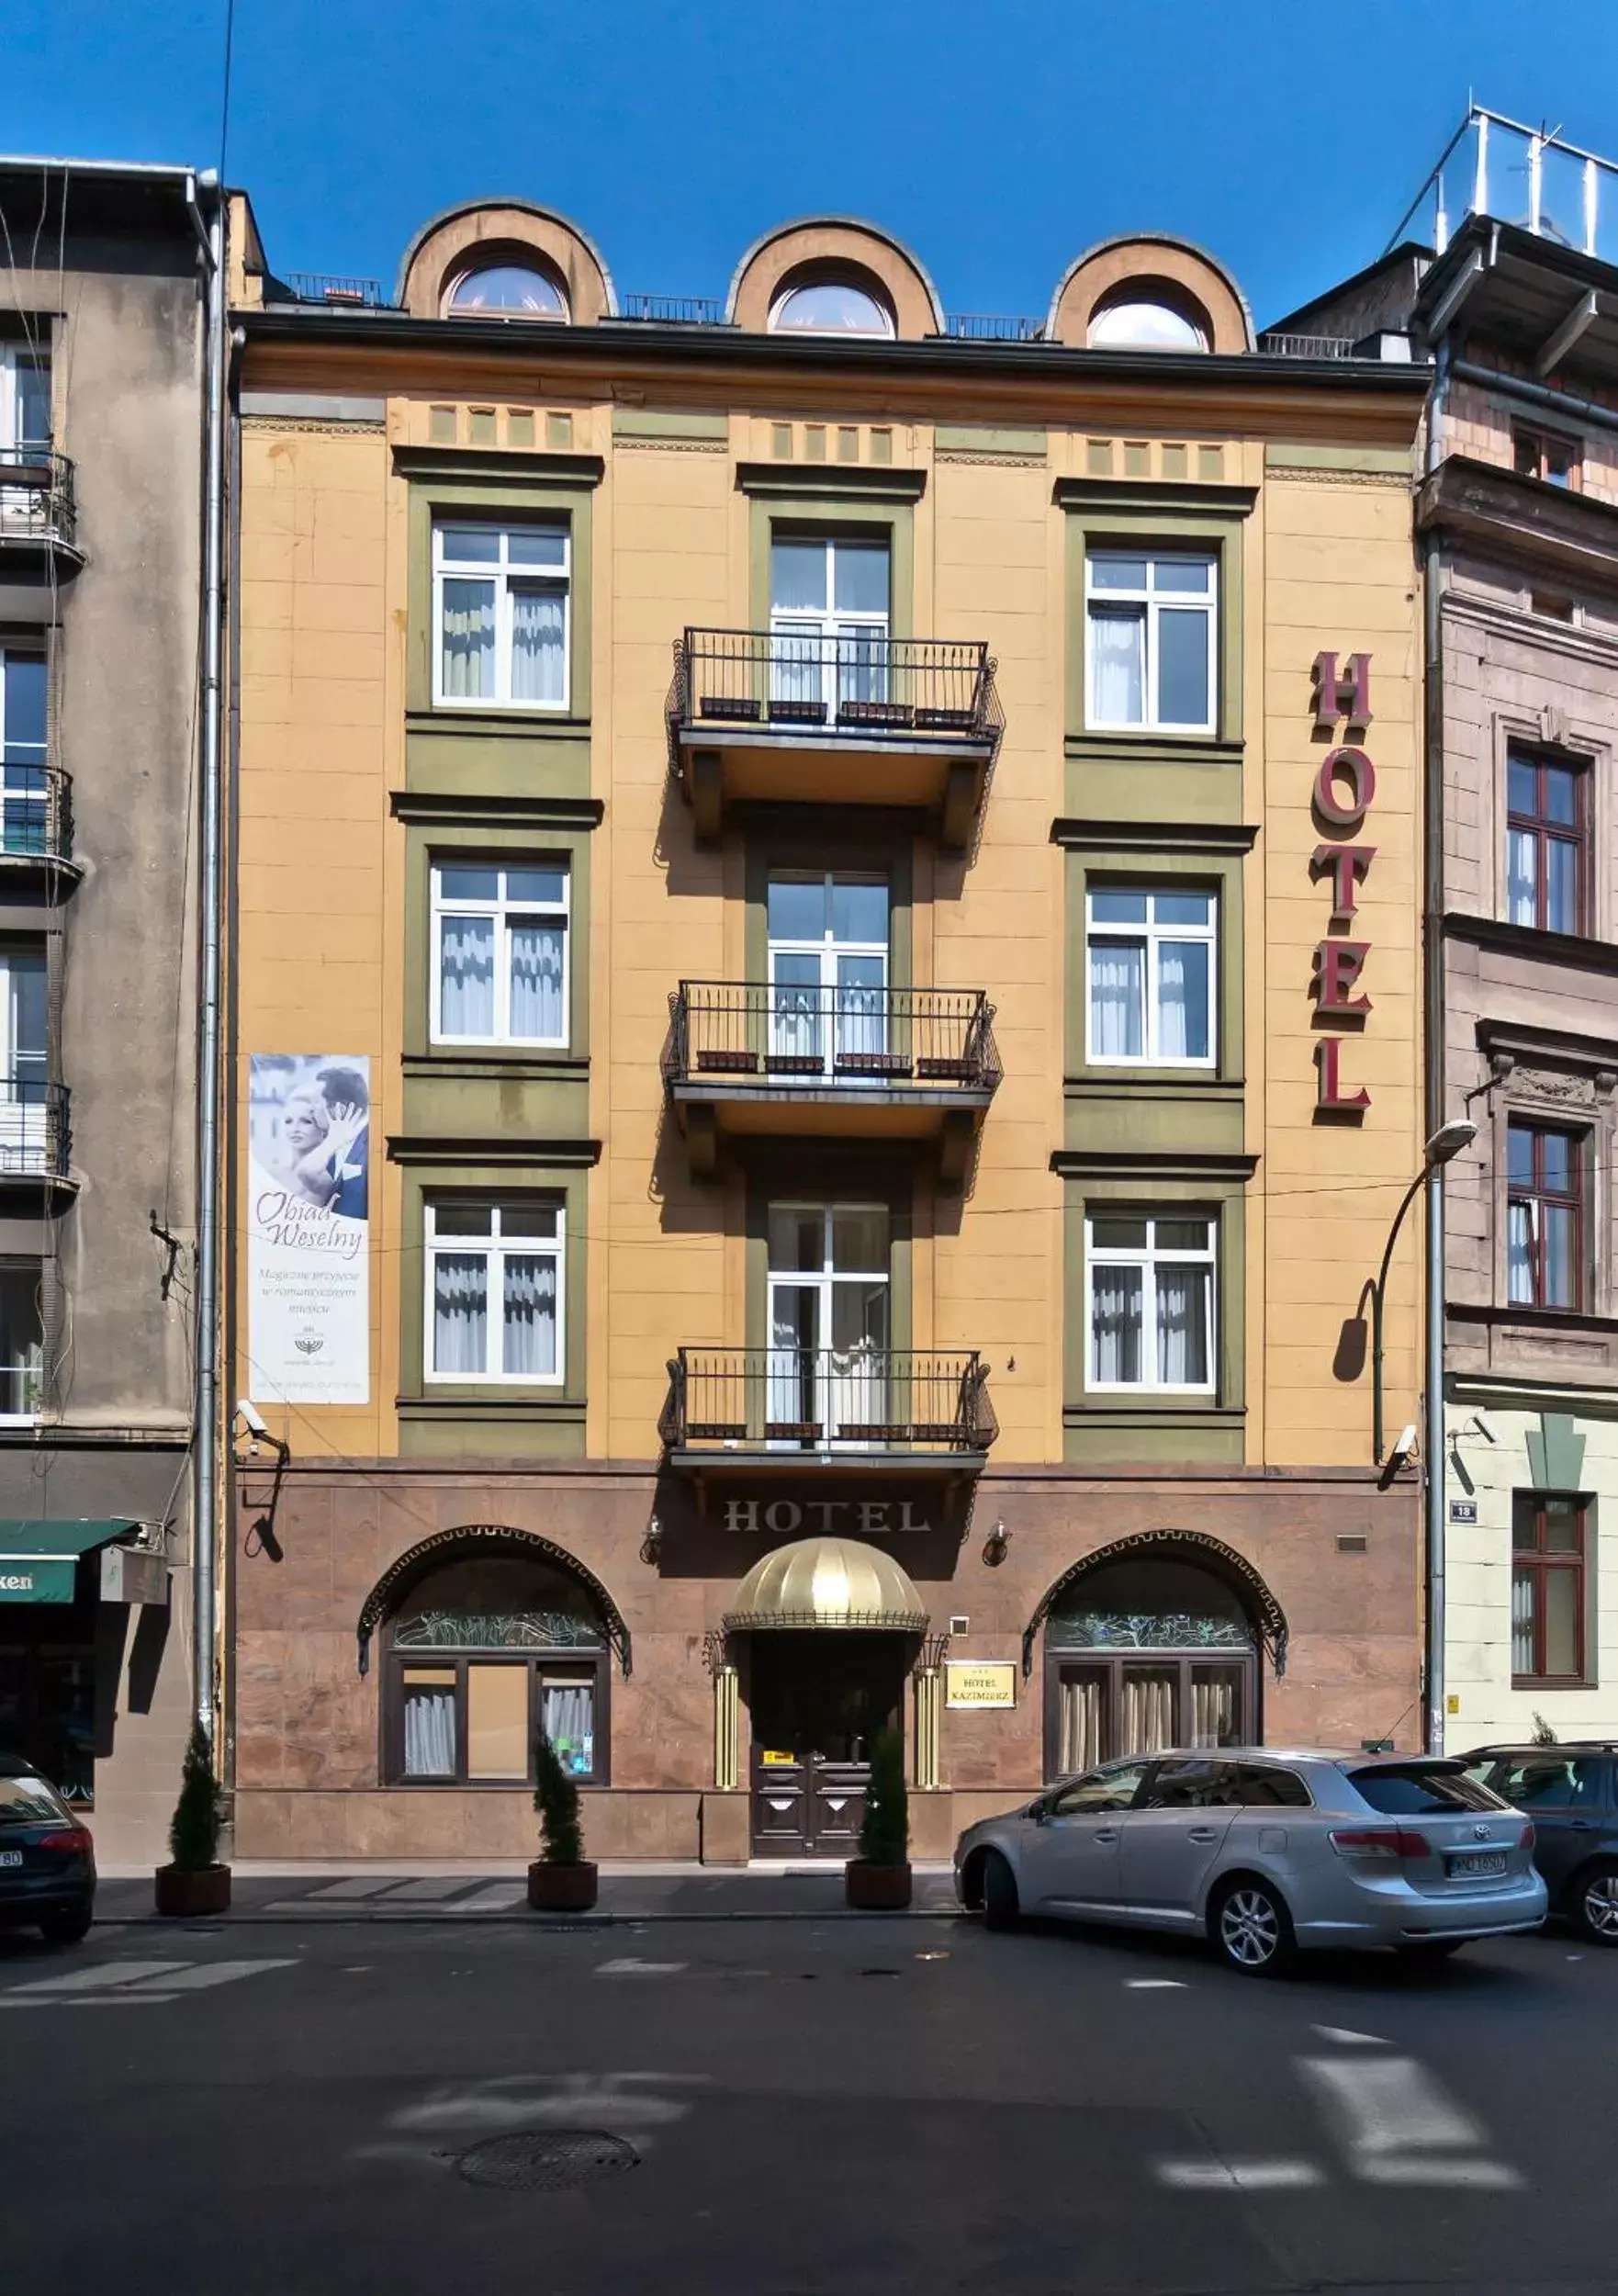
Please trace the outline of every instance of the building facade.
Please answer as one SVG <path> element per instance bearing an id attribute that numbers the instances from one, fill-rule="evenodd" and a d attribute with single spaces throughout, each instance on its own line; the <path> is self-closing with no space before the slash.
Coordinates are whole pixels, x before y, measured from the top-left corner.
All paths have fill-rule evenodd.
<path id="1" fill-rule="evenodd" d="M 724 305 L 621 297 L 589 237 L 545 208 L 464 207 L 418 234 L 391 302 L 366 284 L 238 276 L 235 1382 L 264 1430 L 240 1420 L 230 1587 L 236 1840 L 240 1854 L 522 1855 L 534 1732 L 545 1727 L 587 1788 L 586 1839 L 597 1856 L 846 1855 L 875 1730 L 905 1730 L 917 1854 L 1057 1770 L 1183 1740 L 1420 1741 L 1420 1556 L 1414 1474 L 1373 1462 L 1365 1288 L 1421 1149 L 1420 629 L 1409 495 L 1425 378 L 1407 365 L 1256 342 L 1238 288 L 1209 257 L 1162 238 L 1108 242 L 1073 263 L 1037 326 L 948 321 L 922 264 L 880 231 L 828 220 L 769 232 L 743 256 Z M 1401 1256 L 1387 1296 L 1389 1425 L 1415 1416 L 1418 1271 Z"/>
<path id="2" fill-rule="evenodd" d="M 172 1809 L 190 1705 L 188 1588 L 195 1139 L 196 837 L 203 294 L 194 178 L 184 169 L 0 161 L 0 211 L 7 258 L 0 287 L 0 1749 L 28 1755 L 89 1810 L 103 1860 L 156 1855 Z"/>

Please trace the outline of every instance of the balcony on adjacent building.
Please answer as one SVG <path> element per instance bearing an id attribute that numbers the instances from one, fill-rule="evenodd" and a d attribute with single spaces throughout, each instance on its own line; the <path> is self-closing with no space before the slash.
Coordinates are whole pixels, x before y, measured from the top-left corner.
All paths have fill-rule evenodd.
<path id="1" fill-rule="evenodd" d="M 67 1086 L 27 1071 L 0 1075 L 0 1190 L 39 1189 L 53 1192 L 71 1185 L 70 1095 Z"/>
<path id="2" fill-rule="evenodd" d="M 972 1475 L 982 1469 L 999 1428 L 987 1395 L 987 1367 L 976 1350 L 895 1351 L 860 1345 L 841 1349 L 785 1346 L 760 1348 L 682 1347 L 669 1366 L 670 1387 L 657 1428 L 670 1467 L 700 1472 L 857 1472 L 868 1481 L 874 1473 Z"/>
<path id="3" fill-rule="evenodd" d="M 45 553 L 77 562 L 82 555 L 77 547 L 73 464 L 68 456 L 39 446 L 0 446 L 0 557 L 26 552 Z"/>
<path id="4" fill-rule="evenodd" d="M 716 838 L 732 805 L 750 802 L 898 806 L 923 809 L 935 818 L 941 845 L 959 851 L 969 843 L 1002 727 L 992 658 L 982 642 L 894 637 L 876 629 L 805 632 L 688 628 L 680 645 L 669 707 L 671 763 L 702 838 Z"/>
<path id="5" fill-rule="evenodd" d="M 0 743 L 0 887 L 17 888 L 20 881 L 40 878 L 50 883 L 62 875 L 71 884 L 81 873 L 73 859 L 72 777 L 61 769 L 38 762 L 23 744 Z"/>
<path id="6" fill-rule="evenodd" d="M 935 1142 L 943 1177 L 959 1181 L 1002 1074 L 992 1031 L 994 1008 L 982 991 L 784 984 L 684 981 L 670 999 L 670 1029 L 663 1063 L 666 1088 L 685 1135 L 692 1174 L 705 1176 L 716 1166 L 718 1135 Z"/>

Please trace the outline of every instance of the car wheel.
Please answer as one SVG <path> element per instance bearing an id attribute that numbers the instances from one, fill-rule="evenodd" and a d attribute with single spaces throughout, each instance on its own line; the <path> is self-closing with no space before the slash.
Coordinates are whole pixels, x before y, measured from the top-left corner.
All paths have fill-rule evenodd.
<path id="1" fill-rule="evenodd" d="M 1284 1900 L 1271 1885 L 1255 1878 L 1240 1878 L 1224 1886 L 1210 1908 L 1209 1935 L 1219 1955 L 1229 1966 L 1248 1976 L 1279 1976 L 1293 1965 L 1298 1949 L 1291 1919 Z"/>
<path id="2" fill-rule="evenodd" d="M 1618 1947 L 1618 1863 L 1608 1861 L 1588 1866 L 1577 1879 L 1572 1897 L 1572 1910 L 1576 1923 L 1589 1941 L 1611 1947 Z"/>
<path id="3" fill-rule="evenodd" d="M 1016 1927 L 1019 1917 L 1019 1901 L 1016 1878 L 1006 1860 L 996 1851 L 986 1855 L 983 1874 L 983 1899 L 985 1929 L 1005 1932 Z"/>
<path id="4" fill-rule="evenodd" d="M 1398 1944 L 1395 1949 L 1399 1958 L 1409 1965 L 1419 1967 L 1434 1964 L 1449 1957 L 1459 1951 L 1466 1941 L 1461 1939 L 1441 1939 L 1437 1940 L 1408 1941 Z"/>
<path id="5" fill-rule="evenodd" d="M 93 1901 L 86 1901 L 80 1906 L 54 1909 L 41 1916 L 39 1926 L 45 1941 L 59 1944 L 69 1944 L 82 1941 L 91 1929 L 93 1919 Z"/>

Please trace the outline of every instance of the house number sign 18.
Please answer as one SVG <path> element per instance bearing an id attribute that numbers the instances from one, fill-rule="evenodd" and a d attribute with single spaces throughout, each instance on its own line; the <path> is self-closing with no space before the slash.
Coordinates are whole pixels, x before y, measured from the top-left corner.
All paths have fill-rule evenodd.
<path id="1" fill-rule="evenodd" d="M 1310 875 L 1330 884 L 1331 898 L 1329 935 L 1315 946 L 1312 993 L 1316 1019 L 1361 1031 L 1373 1003 L 1358 985 L 1372 946 L 1368 940 L 1352 937 L 1359 894 L 1376 858 L 1376 847 L 1359 840 L 1376 795 L 1376 770 L 1365 749 L 1352 741 L 1331 748 L 1321 760 L 1312 789 L 1314 816 L 1332 836 L 1316 846 L 1310 861 Z M 1369 694 L 1371 658 L 1366 652 L 1351 654 L 1341 670 L 1336 653 L 1321 651 L 1313 665 L 1315 726 L 1334 733 L 1341 718 L 1346 733 L 1362 740 L 1372 718 Z M 1343 1034 L 1319 1035 L 1313 1051 L 1317 1072 L 1317 1114 L 1360 1116 L 1371 1104 L 1368 1089 L 1345 1086 L 1342 1074 Z"/>

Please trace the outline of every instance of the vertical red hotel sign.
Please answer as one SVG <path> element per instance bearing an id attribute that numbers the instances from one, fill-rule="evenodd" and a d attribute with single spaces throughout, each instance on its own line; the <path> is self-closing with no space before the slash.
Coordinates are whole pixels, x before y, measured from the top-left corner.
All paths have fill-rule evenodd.
<path id="1" fill-rule="evenodd" d="M 1330 882 L 1331 897 L 1329 935 L 1315 947 L 1312 993 L 1316 1018 L 1360 1030 L 1373 1004 L 1359 984 L 1372 944 L 1352 936 L 1359 893 L 1376 859 L 1376 846 L 1357 841 L 1376 796 L 1376 769 L 1364 748 L 1351 744 L 1332 748 L 1322 759 L 1313 784 L 1312 802 L 1317 821 L 1334 835 L 1316 847 L 1310 861 L 1311 876 Z M 1372 717 L 1369 696 L 1370 655 L 1351 654 L 1340 674 L 1336 654 L 1322 651 L 1313 664 L 1315 726 L 1334 733 L 1340 717 L 1348 734 L 1363 737 Z M 1345 1085 L 1342 1073 L 1343 1035 L 1319 1036 L 1313 1052 L 1317 1069 L 1317 1114 L 1358 1117 L 1371 1105 L 1368 1089 Z"/>

